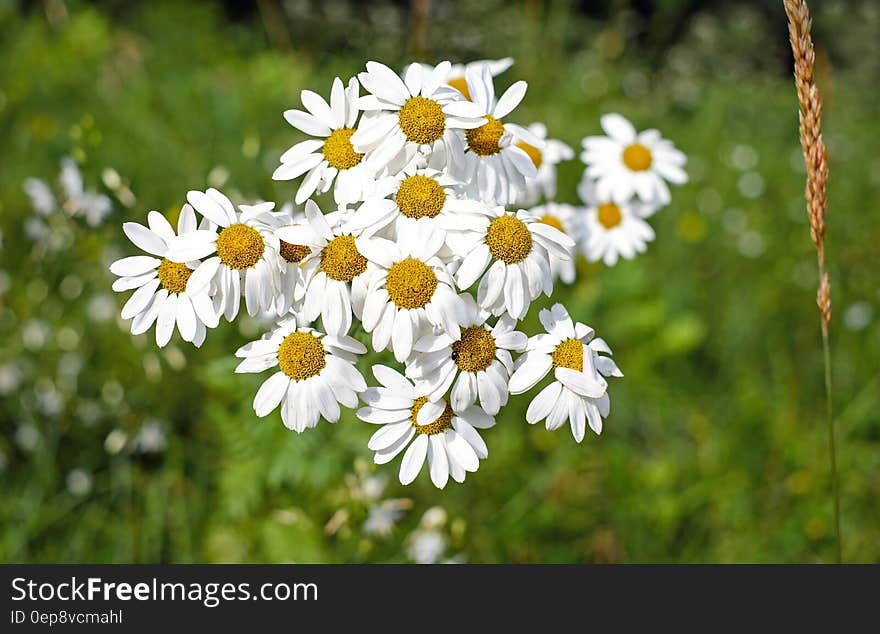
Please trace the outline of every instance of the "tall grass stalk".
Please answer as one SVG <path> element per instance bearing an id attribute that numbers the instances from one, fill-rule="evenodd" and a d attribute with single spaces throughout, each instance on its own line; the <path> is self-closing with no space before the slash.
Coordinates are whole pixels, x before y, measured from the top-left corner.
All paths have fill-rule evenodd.
<path id="1" fill-rule="evenodd" d="M 824 375 L 828 437 L 832 486 L 834 525 L 836 542 L 836 561 L 842 562 L 842 544 L 840 524 L 840 498 L 837 468 L 836 444 L 832 405 L 832 389 L 829 327 L 831 311 L 830 284 L 825 261 L 825 220 L 827 212 L 827 153 L 821 131 L 822 100 L 814 79 L 815 52 L 811 35 L 812 22 L 806 0 L 782 0 L 788 19 L 789 36 L 794 58 L 795 76 L 799 105 L 800 137 L 806 168 L 806 184 L 805 193 L 812 240 L 816 249 L 819 274 L 819 283 L 816 300 L 820 311 L 824 366 Z"/>

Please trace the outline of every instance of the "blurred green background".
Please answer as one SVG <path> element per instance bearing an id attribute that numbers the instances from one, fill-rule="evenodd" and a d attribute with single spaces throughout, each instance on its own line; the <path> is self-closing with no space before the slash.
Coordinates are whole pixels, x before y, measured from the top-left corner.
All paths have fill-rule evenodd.
<path id="1" fill-rule="evenodd" d="M 591 2 L 433 2 L 427 23 L 412 20 L 407 3 L 291 0 L 238 3 L 4 1 L 0 2 L 0 524 L 0 560 L 21 562 L 395 562 L 430 559 L 476 562 L 811 562 L 833 560 L 833 535 L 814 258 L 802 196 L 804 175 L 782 2 L 619 1 Z M 626 377 L 611 385 L 612 411 L 603 434 L 576 445 L 567 429 L 552 433 L 523 421 L 529 396 L 515 397 L 486 436 L 491 455 L 465 483 L 437 491 L 424 472 L 410 488 L 396 483 L 397 462 L 375 471 L 365 443 L 373 429 L 349 416 L 299 436 L 284 429 L 277 414 L 257 420 L 250 405 L 262 375 L 233 375 L 235 348 L 261 333 L 262 325 L 246 319 L 211 332 L 199 352 L 178 340 L 158 351 L 150 335 L 132 337 L 117 316 L 126 296 L 111 293 L 108 262 L 134 251 L 120 231 L 123 220 L 143 221 L 150 208 L 176 215 L 187 190 L 218 186 L 238 200 L 291 200 L 297 184 L 270 180 L 280 154 L 298 138 L 281 116 L 305 87 L 326 95 L 333 76 L 350 77 L 372 58 L 400 68 L 413 54 L 430 61 L 514 56 L 517 64 L 497 81 L 503 87 L 522 77 L 530 85 L 517 122 L 545 121 L 553 135 L 577 148 L 604 112 L 620 111 L 641 127 L 658 127 L 689 155 L 690 184 L 674 191 L 672 204 L 652 220 L 658 236 L 645 255 L 610 269 L 581 262 L 578 282 L 555 296 L 608 340 Z M 834 308 L 831 330 L 845 561 L 880 562 L 880 256 L 880 129 L 875 88 L 880 77 L 880 8 L 874 0 L 815 2 L 819 81 L 826 100 L 825 129 L 831 168 L 827 238 Z M 28 177 L 42 178 L 55 189 L 62 156 L 78 162 L 87 186 L 111 197 L 114 211 L 99 227 L 60 213 L 36 215 L 22 187 Z M 562 166 L 559 199 L 573 203 L 581 167 L 576 160 Z M 378 507 L 399 520 L 389 535 L 377 530 Z M 535 333 L 537 305 L 524 328 Z"/>

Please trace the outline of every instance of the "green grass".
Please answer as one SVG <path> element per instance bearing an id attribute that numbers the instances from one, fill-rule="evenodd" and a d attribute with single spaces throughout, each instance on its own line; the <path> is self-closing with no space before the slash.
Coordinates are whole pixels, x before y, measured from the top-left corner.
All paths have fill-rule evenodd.
<path id="1" fill-rule="evenodd" d="M 410 488 L 396 484 L 396 463 L 378 470 L 391 477 L 386 496 L 411 498 L 412 508 L 391 538 L 369 538 L 360 531 L 367 510 L 352 491 L 359 474 L 370 471 L 369 429 L 352 415 L 299 436 L 284 429 L 277 414 L 256 420 L 250 403 L 262 377 L 233 375 L 233 350 L 260 332 L 248 320 L 214 330 L 198 352 L 179 342 L 160 352 L 147 336 L 133 338 L 114 322 L 89 318 L 91 297 L 110 292 L 109 262 L 129 250 L 120 225 L 156 209 L 176 214 L 188 189 L 203 188 L 220 165 L 230 174 L 222 189 L 237 197 L 290 200 L 296 184 L 270 181 L 279 154 L 297 138 L 281 115 L 306 87 L 325 94 L 334 75 L 350 76 L 372 57 L 397 66 L 405 60 L 406 28 L 384 4 L 373 12 L 323 13 L 324 26 L 293 19 L 288 43 L 269 42 L 258 18 L 232 23 L 213 10 L 160 3 L 110 14 L 73 2 L 68 22 L 53 29 L 40 11 L 0 10 L 0 265 L 9 286 L 0 296 L 0 366 L 16 368 L 21 383 L 2 397 L 0 451 L 0 560 L 45 562 L 266 561 L 404 561 L 407 535 L 432 505 L 447 510 L 448 554 L 479 562 L 683 561 L 831 561 L 834 549 L 814 257 L 804 207 L 794 91 L 787 65 L 784 23 L 777 30 L 739 10 L 696 18 L 672 47 L 659 55 L 622 14 L 600 24 L 568 13 L 565 5 L 468 5 L 432 24 L 432 56 L 460 59 L 512 55 L 518 62 L 500 82 L 524 78 L 531 84 L 518 121 L 544 120 L 554 135 L 577 147 L 582 136 L 599 132 L 598 116 L 616 109 L 643 127 L 658 127 L 689 155 L 692 183 L 673 192 L 673 203 L 652 220 L 658 236 L 645 255 L 610 269 L 582 263 L 577 283 L 554 296 L 610 343 L 626 378 L 611 382 L 612 411 L 602 435 L 576 444 L 566 429 L 551 433 L 523 422 L 528 396 L 514 398 L 486 437 L 491 456 L 465 484 L 436 491 L 424 473 Z M 880 136 L 870 79 L 874 61 L 852 42 L 837 42 L 829 61 L 820 54 L 831 168 L 827 241 L 834 307 L 831 331 L 845 561 L 880 562 L 880 331 L 876 317 L 859 321 L 858 312 L 878 313 Z M 60 157 L 70 154 L 81 164 L 87 183 L 100 189 L 103 169 L 117 169 L 138 199 L 131 209 L 117 202 L 113 217 L 99 229 L 68 221 L 53 227 L 66 245 L 54 252 L 26 237 L 23 227 L 32 213 L 21 186 L 26 177 L 56 178 Z M 168 447 L 158 454 L 109 453 L 104 442 L 115 429 L 132 438 L 150 418 L 164 426 Z M 830 10 L 818 17 L 817 32 L 829 40 L 845 26 L 876 34 L 880 27 L 864 15 L 843 16 Z M 576 161 L 562 167 L 559 199 L 573 202 L 580 169 Z M 74 468 L 90 473 L 92 486 L 85 496 L 71 492 L 67 479 Z M 54 389 L 63 399 L 59 412 L 47 413 L 40 405 Z M 39 347 L 26 332 L 43 323 L 49 335 Z M 78 359 L 83 368 L 73 377 L 62 370 Z M 538 303 L 524 326 L 536 332 Z"/>

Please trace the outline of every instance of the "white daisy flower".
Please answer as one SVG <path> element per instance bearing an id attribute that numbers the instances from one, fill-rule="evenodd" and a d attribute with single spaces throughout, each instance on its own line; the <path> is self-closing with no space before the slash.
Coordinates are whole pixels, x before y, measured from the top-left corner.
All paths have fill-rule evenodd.
<path id="1" fill-rule="evenodd" d="M 278 238 L 292 244 L 310 247 L 310 253 L 301 260 L 303 280 L 303 294 L 302 315 L 307 322 L 311 323 L 320 315 L 325 329 L 329 334 L 342 335 L 348 332 L 352 322 L 352 314 L 360 320 L 368 286 L 368 261 L 361 251 L 362 246 L 369 242 L 370 238 L 354 235 L 348 224 L 349 215 L 341 210 L 324 215 L 313 201 L 309 200 L 304 207 L 307 224 L 278 229 Z"/>
<path id="2" fill-rule="evenodd" d="M 500 204 L 510 204 L 514 203 L 527 178 L 536 178 L 537 170 L 529 155 L 512 141 L 515 137 L 539 149 L 543 149 L 545 143 L 521 126 L 503 122 L 502 119 L 513 111 L 525 96 L 528 84 L 524 81 L 519 81 L 510 86 L 500 98 L 496 100 L 493 81 L 489 71 L 484 67 L 481 72 L 477 69 L 468 69 L 467 82 L 472 100 L 483 114 L 486 122 L 482 125 L 465 131 L 466 149 L 464 164 L 460 168 L 455 164 L 451 166 L 451 173 L 461 181 L 469 184 L 474 196 L 482 200 L 490 200 Z"/>
<path id="3" fill-rule="evenodd" d="M 419 64 L 410 64 L 402 80 L 391 68 L 376 62 L 366 63 L 367 72 L 359 74 L 360 82 L 371 95 L 360 98 L 358 105 L 366 113 L 351 141 L 358 152 L 366 152 L 368 161 L 378 168 L 389 166 L 391 172 L 408 164 L 420 154 L 424 159 L 430 157 L 429 165 L 438 169 L 463 162 L 464 147 L 456 130 L 475 128 L 486 122 L 478 106 L 463 99 L 460 93 L 443 83 L 451 64 L 445 60 L 429 73 Z"/>
<path id="4" fill-rule="evenodd" d="M 536 218 L 524 210 L 506 212 L 502 206 L 491 209 L 484 217 L 482 230 L 475 233 L 456 275 L 457 286 L 463 290 L 468 289 L 480 278 L 477 296 L 479 305 L 497 315 L 506 312 L 516 319 L 524 318 L 532 301 L 543 292 L 548 296 L 552 291 L 553 278 L 550 269 L 549 252 L 561 259 L 571 259 L 574 241 L 551 225 L 538 222 Z"/>
<path id="5" fill-rule="evenodd" d="M 305 289 L 302 262 L 311 252 L 309 245 L 292 244 L 281 239 L 278 235 L 279 230 L 290 227 L 307 225 L 307 221 L 303 212 L 294 212 L 291 204 L 285 204 L 279 212 L 269 214 L 273 219 L 274 232 L 279 242 L 279 256 L 277 260 L 279 269 L 274 300 L 276 313 L 279 317 L 285 315 L 302 301 Z"/>
<path id="6" fill-rule="evenodd" d="M 537 170 L 537 175 L 533 178 L 526 178 L 525 187 L 520 193 L 518 200 L 518 205 L 529 206 L 535 205 L 542 197 L 549 201 L 555 199 L 557 187 L 557 166 L 560 162 L 574 158 L 574 150 L 562 141 L 547 138 L 547 127 L 542 123 L 534 123 L 526 128 L 535 137 L 545 142 L 543 148 L 539 148 L 515 137 L 514 141 L 515 145 L 525 151 L 531 159 Z"/>
<path id="7" fill-rule="evenodd" d="M 478 396 L 483 411 L 494 416 L 508 400 L 508 380 L 512 365 L 511 350 L 523 350 L 527 342 L 526 336 L 515 329 L 516 321 L 507 315 L 499 318 L 491 329 L 486 323 L 489 313 L 480 309 L 469 294 L 460 294 L 464 302 L 465 314 L 460 323 L 460 336 L 455 338 L 446 333 L 426 334 L 414 344 L 415 353 L 405 367 L 407 376 L 413 378 L 430 399 L 437 400 L 447 393 L 452 386 L 451 403 L 454 411 L 460 411 L 474 403 Z"/>
<path id="8" fill-rule="evenodd" d="M 488 448 L 476 430 L 489 428 L 495 425 L 494 418 L 475 405 L 455 408 L 441 398 L 430 400 L 419 388 L 393 369 L 382 365 L 373 365 L 373 374 L 382 387 L 370 387 L 360 396 L 367 405 L 358 410 L 357 415 L 363 421 L 381 426 L 371 437 L 368 447 L 375 452 L 374 459 L 375 464 L 387 464 L 405 449 L 399 473 L 400 482 L 405 485 L 414 481 L 427 458 L 432 482 L 441 489 L 445 486 L 450 475 L 458 482 L 463 482 L 467 472 L 476 472 L 480 460 L 488 457 Z"/>
<path id="9" fill-rule="evenodd" d="M 480 214 L 485 213 L 485 205 L 478 201 L 460 197 L 456 191 L 459 182 L 440 171 L 429 168 L 419 168 L 412 163 L 395 176 L 387 177 L 379 180 L 372 195 L 352 214 L 351 225 L 363 231 L 364 235 L 377 234 L 394 239 L 405 226 L 412 226 L 418 223 L 428 223 L 434 230 L 442 233 L 475 230 L 480 226 Z"/>
<path id="10" fill-rule="evenodd" d="M 438 327 L 455 339 L 460 335 L 458 322 L 465 314 L 464 304 L 457 294 L 452 276 L 438 254 L 444 244 L 444 233 L 434 231 L 429 223 L 422 221 L 416 224 L 403 226 L 396 243 L 380 237 L 361 244 L 363 255 L 376 266 L 375 274 L 371 276 L 362 314 L 362 324 L 365 332 L 372 332 L 373 347 L 377 352 L 386 349 L 390 343 L 396 360 L 401 363 L 410 357 L 413 344 L 426 326 Z"/>
<path id="11" fill-rule="evenodd" d="M 189 231 L 176 237 L 170 245 L 169 259 L 182 262 L 207 258 L 199 267 L 190 282 L 195 289 L 207 289 L 212 298 L 216 312 L 225 316 L 229 322 L 237 316 L 243 293 L 248 314 L 254 316 L 273 309 L 280 243 L 273 232 L 272 219 L 267 213 L 274 207 L 274 203 L 263 203 L 251 206 L 240 204 L 238 212 L 229 199 L 216 189 L 211 188 L 204 192 L 194 190 L 187 193 L 187 200 L 209 223 L 208 228 Z"/>
<path id="12" fill-rule="evenodd" d="M 156 344 L 162 348 L 168 343 L 176 326 L 184 340 L 200 346 L 206 337 L 206 328 L 216 328 L 219 318 L 205 290 L 193 287 L 190 283 L 193 272 L 192 264 L 180 263 L 168 259 L 169 245 L 175 238 L 174 229 L 163 215 L 156 211 L 148 213 L 148 227 L 132 222 L 124 223 L 123 230 L 133 244 L 152 256 L 128 256 L 112 263 L 109 270 L 119 277 L 111 287 L 118 292 L 137 288 L 122 309 L 121 318 L 132 319 L 131 334 L 143 334 L 156 322 Z M 182 235 L 196 230 L 196 218 L 192 208 L 187 204 L 182 208 L 178 221 L 178 233 Z"/>
<path id="13" fill-rule="evenodd" d="M 582 239 L 584 231 L 584 209 L 575 207 L 568 204 L 552 202 L 547 202 L 546 204 L 531 208 L 528 212 L 541 223 L 554 227 L 577 243 Z M 575 256 L 565 259 L 561 258 L 554 252 L 548 251 L 551 273 L 554 279 L 558 277 L 568 285 L 574 282 L 576 271 L 576 260 Z"/>
<path id="14" fill-rule="evenodd" d="M 320 417 L 334 424 L 340 418 L 340 405 L 350 408 L 356 407 L 358 402 L 357 394 L 367 389 L 364 379 L 355 366 L 357 355 L 366 353 L 366 348 L 352 337 L 327 335 L 310 328 L 298 327 L 295 317 L 289 317 L 278 324 L 275 330 L 238 349 L 234 355 L 244 360 L 236 367 L 236 373 L 255 373 L 277 367 L 277 371 L 262 384 L 254 399 L 253 406 L 257 417 L 266 416 L 280 405 L 282 420 L 287 428 L 299 432 L 316 426 Z"/>
<path id="15" fill-rule="evenodd" d="M 301 91 L 301 101 L 308 112 L 292 109 L 285 111 L 284 116 L 291 125 L 314 138 L 295 144 L 280 157 L 281 164 L 273 174 L 273 180 L 291 180 L 306 174 L 295 196 L 296 204 L 301 204 L 317 190 L 321 193 L 328 192 L 335 180 L 334 199 L 337 204 L 345 204 L 362 200 L 374 179 L 374 170 L 361 153 L 355 151 L 351 142 L 358 116 L 359 85 L 356 78 L 350 78 L 347 89 L 337 76 L 333 82 L 329 105 L 318 93 L 308 90 Z"/>
<path id="16" fill-rule="evenodd" d="M 606 198 L 601 198 L 589 178 L 585 178 L 578 187 L 578 192 L 586 206 L 583 212 L 583 233 L 580 239 L 581 250 L 589 261 L 594 262 L 601 260 L 608 266 L 615 265 L 619 257 L 630 259 L 645 251 L 648 243 L 655 239 L 654 229 L 643 219 L 650 215 L 656 207 L 654 204 L 642 202 L 633 197 L 626 202 L 615 202 Z"/>
<path id="17" fill-rule="evenodd" d="M 587 136 L 582 142 L 584 149 L 580 159 L 587 165 L 586 174 L 597 182 L 597 189 L 600 197 L 617 201 L 626 200 L 636 195 L 643 201 L 667 205 L 671 199 L 667 181 L 674 184 L 685 184 L 689 178 L 683 169 L 687 157 L 673 146 L 671 141 L 664 139 L 657 130 L 651 129 L 638 133 L 630 122 L 619 114 L 606 114 L 601 119 L 601 126 L 608 136 Z"/>
<path id="18" fill-rule="evenodd" d="M 556 304 L 550 309 L 541 310 L 539 317 L 547 332 L 530 338 L 527 350 L 517 361 L 516 369 L 510 379 L 510 393 L 519 394 L 532 388 L 553 369 L 555 380 L 541 391 L 531 402 L 526 413 L 526 421 L 531 424 L 546 419 L 547 430 L 559 429 L 568 419 L 576 442 L 581 442 L 585 434 L 585 422 L 599 435 L 602 430 L 602 419 L 609 415 L 610 403 L 605 376 L 623 377 L 622 373 L 612 359 L 599 353 L 612 354 L 604 340 L 594 337 L 594 330 L 579 322 L 575 324 L 562 304 Z"/>

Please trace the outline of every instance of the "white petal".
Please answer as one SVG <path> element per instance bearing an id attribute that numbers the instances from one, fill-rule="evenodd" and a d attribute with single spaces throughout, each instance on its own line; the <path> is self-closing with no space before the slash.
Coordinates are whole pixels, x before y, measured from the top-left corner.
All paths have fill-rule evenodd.
<path id="1" fill-rule="evenodd" d="M 446 443 L 449 453 L 458 464 L 463 467 L 466 471 L 473 472 L 477 470 L 479 465 L 479 459 L 476 453 L 467 440 L 452 429 L 447 429 L 444 433 Z"/>
<path id="2" fill-rule="evenodd" d="M 148 256 L 131 256 L 116 261 L 110 265 L 110 272 L 121 277 L 143 275 L 155 269 L 161 264 L 162 260 Z"/>
<path id="3" fill-rule="evenodd" d="M 552 359 L 550 355 L 538 354 L 532 354 L 527 361 L 516 370 L 511 377 L 509 383 L 509 390 L 511 394 L 520 394 L 534 387 L 541 379 L 545 377 L 552 367 Z"/>
<path id="4" fill-rule="evenodd" d="M 164 257 L 167 250 L 167 244 L 160 236 L 146 227 L 137 223 L 131 222 L 127 222 L 123 224 L 123 231 L 133 244 L 142 250 L 157 256 Z"/>
<path id="5" fill-rule="evenodd" d="M 623 143 L 630 143 L 636 138 L 636 131 L 633 125 L 621 115 L 614 113 L 610 113 L 601 117 L 600 124 L 604 131 L 616 141 Z"/>
<path id="6" fill-rule="evenodd" d="M 184 292 L 177 296 L 177 313 L 176 318 L 177 326 L 184 340 L 190 342 L 194 339 L 197 328 L 197 322 L 195 313 L 191 302 L 189 298 Z"/>
<path id="7" fill-rule="evenodd" d="M 547 417 L 561 394 L 562 386 L 559 382 L 555 381 L 540 391 L 531 402 L 526 413 L 526 419 L 528 423 L 533 424 Z"/>
<path id="8" fill-rule="evenodd" d="M 318 94 L 310 90 L 303 90 L 301 93 L 301 101 L 308 111 L 315 116 L 315 118 L 326 125 L 331 129 L 335 129 L 343 127 L 343 118 L 334 113 L 327 102 Z"/>
<path id="9" fill-rule="evenodd" d="M 438 434 L 434 434 L 429 437 L 428 459 L 431 479 L 437 488 L 444 489 L 449 477 L 449 465 L 446 450 L 442 436 Z"/>
<path id="10" fill-rule="evenodd" d="M 160 311 L 157 318 L 156 329 L 156 342 L 159 347 L 164 347 L 169 341 L 173 332 L 176 323 L 177 303 L 177 295 L 173 294 L 169 294 Z"/>
<path id="11" fill-rule="evenodd" d="M 414 481 L 422 467 L 426 458 L 429 441 L 427 435 L 419 434 L 404 454 L 399 473 L 399 479 L 401 484 L 408 485 Z"/>
<path id="12" fill-rule="evenodd" d="M 284 118 L 294 127 L 312 136 L 323 137 L 327 137 L 330 133 L 330 128 L 311 114 L 295 109 L 291 109 L 284 112 Z"/>
<path id="13" fill-rule="evenodd" d="M 254 398 L 253 407 L 257 416 L 261 417 L 265 416 L 277 408 L 286 394 L 292 380 L 284 373 L 279 371 L 274 374 L 262 384 Z"/>
<path id="14" fill-rule="evenodd" d="M 493 116 L 497 119 L 501 119 L 511 112 L 517 107 L 524 97 L 527 89 L 527 83 L 524 81 L 517 81 L 507 89 L 499 99 L 494 109 Z"/>
<path id="15" fill-rule="evenodd" d="M 583 373 L 569 368 L 561 367 L 557 367 L 554 374 L 558 381 L 577 394 L 593 398 L 598 398 L 605 394 L 607 387 L 607 383 L 601 377 L 597 378 L 592 378 Z"/>
<path id="16" fill-rule="evenodd" d="M 130 319 L 147 307 L 160 283 L 158 279 L 155 279 L 138 288 L 132 295 L 123 307 L 121 313 L 122 319 Z"/>

